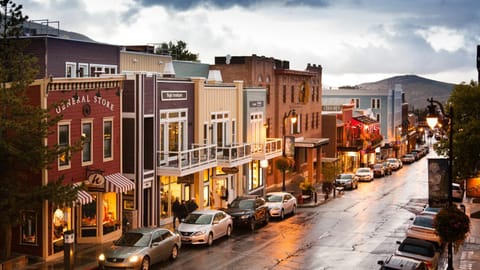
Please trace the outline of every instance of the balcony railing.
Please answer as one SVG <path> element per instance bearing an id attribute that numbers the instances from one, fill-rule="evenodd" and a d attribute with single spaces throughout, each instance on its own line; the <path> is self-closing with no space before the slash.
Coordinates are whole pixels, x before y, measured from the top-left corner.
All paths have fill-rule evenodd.
<path id="1" fill-rule="evenodd" d="M 157 174 L 164 176 L 176 176 L 178 177 L 187 175 L 201 171 L 205 169 L 217 166 L 217 146 L 214 144 L 208 145 L 192 144 L 192 148 L 187 150 L 179 151 L 173 151 L 165 152 L 157 151 Z"/>
<path id="2" fill-rule="evenodd" d="M 233 167 L 245 164 L 252 161 L 252 145 L 248 143 L 242 143 L 238 144 L 234 144 L 225 146 L 217 146 L 217 158 L 219 166 L 229 167 Z"/>
<path id="3" fill-rule="evenodd" d="M 283 151 L 282 146 L 282 139 L 280 138 L 267 138 L 265 143 L 259 144 L 252 144 L 253 150 L 252 158 L 255 160 L 268 160 L 282 155 Z"/>

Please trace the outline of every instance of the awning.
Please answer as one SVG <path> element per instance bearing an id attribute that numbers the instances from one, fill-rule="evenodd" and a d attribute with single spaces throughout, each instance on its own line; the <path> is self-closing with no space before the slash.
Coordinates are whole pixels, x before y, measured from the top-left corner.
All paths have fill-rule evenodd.
<path id="1" fill-rule="evenodd" d="M 105 176 L 106 182 L 106 192 L 117 192 L 119 193 L 124 192 L 135 189 L 135 185 L 133 181 L 132 181 L 126 177 L 119 173 L 109 175 Z"/>
<path id="2" fill-rule="evenodd" d="M 83 190 L 78 190 L 77 194 L 77 198 L 75 201 L 75 203 L 82 205 L 88 204 L 92 202 L 93 200 L 93 198 L 87 191 Z M 80 181 L 79 183 L 76 183 L 73 185 L 77 187 L 82 185 L 82 183 Z"/>

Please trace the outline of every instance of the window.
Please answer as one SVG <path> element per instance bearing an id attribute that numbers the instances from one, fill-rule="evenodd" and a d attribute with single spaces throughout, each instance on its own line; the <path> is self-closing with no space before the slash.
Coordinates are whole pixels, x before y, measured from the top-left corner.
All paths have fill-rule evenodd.
<path id="1" fill-rule="evenodd" d="M 32 245 L 36 245 L 37 243 L 37 216 L 36 212 L 32 211 L 23 211 L 21 214 L 21 244 Z"/>
<path id="2" fill-rule="evenodd" d="M 294 103 L 294 95 L 295 97 L 294 92 L 294 87 L 292 84 L 291 89 L 291 96 L 290 100 L 291 98 L 291 103 Z"/>
<path id="3" fill-rule="evenodd" d="M 287 92 L 286 87 L 286 85 L 283 85 L 282 99 L 283 103 L 286 103 L 286 97 L 287 93 L 285 92 Z"/>
<path id="4" fill-rule="evenodd" d="M 315 116 L 316 116 L 315 112 L 312 112 L 312 114 L 311 119 L 312 117 L 311 124 L 311 128 L 314 129 L 315 127 Z"/>
<path id="5" fill-rule="evenodd" d="M 78 67 L 77 76 L 78 77 L 86 77 L 90 76 L 88 74 L 88 64 L 84 63 L 79 63 Z"/>
<path id="6" fill-rule="evenodd" d="M 380 99 L 378 98 L 372 98 L 371 101 L 371 108 L 376 109 L 380 109 Z"/>
<path id="7" fill-rule="evenodd" d="M 60 150 L 60 154 L 58 160 L 59 169 L 63 169 L 71 167 L 70 166 L 70 160 L 69 153 L 70 155 L 68 148 L 70 144 L 70 123 L 62 122 L 60 122 L 58 126 L 58 143 Z"/>
<path id="8" fill-rule="evenodd" d="M 108 160 L 113 158 L 113 145 L 112 140 L 113 136 L 112 132 L 113 132 L 112 128 L 113 124 L 113 120 L 109 119 L 105 120 L 104 119 L 103 128 L 103 147 L 104 153 L 103 157 Z"/>
<path id="9" fill-rule="evenodd" d="M 360 108 L 360 99 L 356 98 L 354 100 L 353 98 L 354 105 L 355 103 L 355 108 Z"/>
<path id="10" fill-rule="evenodd" d="M 380 114 L 376 114 L 377 123 L 378 121 L 379 123 L 381 119 L 381 115 Z"/>
<path id="11" fill-rule="evenodd" d="M 65 77 L 69 78 L 73 78 L 76 77 L 76 63 L 70 62 L 66 62 L 65 69 Z"/>
<path id="12" fill-rule="evenodd" d="M 266 88 L 266 101 L 267 105 L 270 104 L 270 85 L 267 85 Z"/>
<path id="13" fill-rule="evenodd" d="M 98 77 L 103 74 L 116 74 L 117 72 L 117 66 L 115 65 L 105 65 L 95 64 L 91 64 L 90 67 L 90 76 L 94 77 Z"/>
<path id="14" fill-rule="evenodd" d="M 236 120 L 234 119 L 232 119 L 231 124 L 232 140 L 233 143 L 236 143 L 237 141 L 236 136 L 237 138 L 236 129 Z"/>
<path id="15" fill-rule="evenodd" d="M 90 121 L 88 122 L 82 122 L 82 138 L 83 142 L 82 149 L 82 165 L 90 165 L 92 162 L 92 122 Z"/>
<path id="16" fill-rule="evenodd" d="M 305 123 L 306 121 L 305 130 L 306 132 L 308 129 L 308 120 L 309 122 L 308 116 L 308 112 L 305 116 L 306 118 Z"/>

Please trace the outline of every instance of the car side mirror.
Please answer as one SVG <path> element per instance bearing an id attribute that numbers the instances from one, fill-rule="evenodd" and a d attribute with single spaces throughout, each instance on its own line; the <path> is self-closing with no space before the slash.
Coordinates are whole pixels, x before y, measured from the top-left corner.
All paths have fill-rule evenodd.
<path id="1" fill-rule="evenodd" d="M 219 221 L 218 220 L 214 220 L 213 223 L 214 225 L 219 224 Z"/>
<path id="2" fill-rule="evenodd" d="M 395 241 L 397 242 L 395 243 L 400 245 L 401 243 L 401 241 Z"/>
<path id="3" fill-rule="evenodd" d="M 377 264 L 384 266 L 382 265 L 384 265 L 384 261 L 383 260 L 379 260 L 378 262 L 377 260 Z"/>
<path id="4" fill-rule="evenodd" d="M 158 240 L 157 242 L 153 242 L 152 245 L 152 247 L 159 246 L 160 244 L 160 243 Z"/>

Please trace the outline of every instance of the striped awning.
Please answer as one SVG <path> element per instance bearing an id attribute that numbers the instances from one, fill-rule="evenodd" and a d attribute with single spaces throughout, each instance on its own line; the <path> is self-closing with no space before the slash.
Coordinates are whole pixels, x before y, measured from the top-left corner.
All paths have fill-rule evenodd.
<path id="1" fill-rule="evenodd" d="M 90 203 L 94 200 L 93 198 L 87 191 L 83 190 L 78 190 L 77 194 L 77 198 L 75 201 L 75 203 L 82 205 L 84 205 Z M 80 181 L 79 183 L 75 183 L 74 186 L 81 186 L 82 184 Z"/>
<path id="2" fill-rule="evenodd" d="M 119 173 L 109 175 L 105 176 L 106 182 L 106 192 L 117 192 L 119 193 L 124 192 L 135 189 L 135 185 L 133 181 L 132 181 L 126 177 Z"/>

